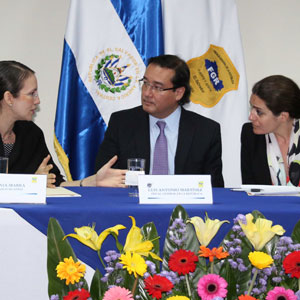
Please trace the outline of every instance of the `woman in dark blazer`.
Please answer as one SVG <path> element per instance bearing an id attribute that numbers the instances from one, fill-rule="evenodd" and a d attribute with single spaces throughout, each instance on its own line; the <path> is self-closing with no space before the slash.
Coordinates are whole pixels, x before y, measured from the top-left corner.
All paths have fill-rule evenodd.
<path id="1" fill-rule="evenodd" d="M 300 128 L 299 124 L 300 112 L 300 90 L 296 83 L 289 78 L 279 75 L 274 75 L 265 78 L 255 84 L 252 90 L 252 94 L 250 100 L 251 109 L 249 117 L 250 122 L 243 125 L 241 136 L 241 162 L 242 184 L 291 185 L 299 186 L 300 176 Z"/>

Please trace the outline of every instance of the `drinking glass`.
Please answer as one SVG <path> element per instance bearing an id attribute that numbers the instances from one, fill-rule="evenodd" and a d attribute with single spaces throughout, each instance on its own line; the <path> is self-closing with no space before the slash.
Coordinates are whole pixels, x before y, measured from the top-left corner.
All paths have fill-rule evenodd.
<path id="1" fill-rule="evenodd" d="M 145 164 L 145 159 L 141 158 L 131 158 L 127 160 L 127 164 L 128 170 L 131 172 L 127 172 L 126 179 L 128 183 L 129 191 L 129 196 L 133 197 L 137 197 L 139 196 L 138 191 L 138 175 L 143 174 L 144 174 Z"/>
<path id="2" fill-rule="evenodd" d="M 0 173 L 8 173 L 8 161 L 9 161 L 7 157 L 0 157 Z"/>

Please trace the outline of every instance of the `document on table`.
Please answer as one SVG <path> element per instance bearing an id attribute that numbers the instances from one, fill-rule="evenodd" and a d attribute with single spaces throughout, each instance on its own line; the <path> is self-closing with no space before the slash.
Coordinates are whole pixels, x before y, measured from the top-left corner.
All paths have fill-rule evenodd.
<path id="1" fill-rule="evenodd" d="M 300 187 L 290 186 L 282 186 L 262 185 L 241 185 L 241 189 L 232 189 L 235 191 L 244 191 L 250 196 L 260 196 L 258 195 L 265 196 L 300 196 Z"/>
<path id="2" fill-rule="evenodd" d="M 81 195 L 70 190 L 66 188 L 62 187 L 57 187 L 55 188 L 47 188 L 46 193 L 46 197 L 81 197 Z"/>

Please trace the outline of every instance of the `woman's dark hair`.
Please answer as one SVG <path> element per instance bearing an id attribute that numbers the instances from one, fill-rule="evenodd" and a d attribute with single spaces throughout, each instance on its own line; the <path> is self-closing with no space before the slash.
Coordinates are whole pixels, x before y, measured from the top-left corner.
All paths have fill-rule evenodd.
<path id="1" fill-rule="evenodd" d="M 190 82 L 190 72 L 188 66 L 185 61 L 178 57 L 179 56 L 171 55 L 161 55 L 159 56 L 150 58 L 148 61 L 148 65 L 153 64 L 160 66 L 162 68 L 166 68 L 171 69 L 175 71 L 175 75 L 174 76 L 171 80 L 175 88 L 184 87 L 185 87 L 185 91 L 183 96 L 178 103 L 180 104 L 178 105 L 183 105 L 190 102 L 190 99 L 189 99 L 191 91 Z"/>
<path id="2" fill-rule="evenodd" d="M 20 63 L 15 61 L 0 61 L 0 102 L 3 98 L 5 92 L 8 91 L 15 97 L 17 97 L 19 92 L 23 87 L 24 83 L 25 78 L 26 79 L 35 73 L 33 70 L 23 64 Z"/>
<path id="3" fill-rule="evenodd" d="M 275 116 L 278 116 L 282 112 L 288 112 L 291 118 L 300 118 L 300 90 L 297 84 L 292 80 L 284 76 L 280 75 L 274 75 L 265 78 L 256 83 L 253 87 L 252 92 L 254 94 L 263 100 L 268 108 L 270 109 Z"/>

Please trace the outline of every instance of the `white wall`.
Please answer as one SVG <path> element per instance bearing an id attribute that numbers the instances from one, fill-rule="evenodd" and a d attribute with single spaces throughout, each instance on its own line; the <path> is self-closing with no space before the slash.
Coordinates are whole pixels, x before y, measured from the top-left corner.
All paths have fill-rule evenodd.
<path id="1" fill-rule="evenodd" d="M 54 120 L 62 54 L 63 41 L 70 0 L 28 0 L 24 1 L 10 0 L 0 0 L 0 9 L 1 13 L 0 22 L 0 60 L 13 59 L 23 62 L 36 71 L 39 83 L 39 92 L 41 100 L 40 110 L 35 121 L 44 131 L 48 147 L 57 163 L 57 160 L 53 146 Z M 290 77 L 300 84 L 300 0 L 236 0 L 239 14 L 241 34 L 243 43 L 249 91 L 254 83 L 267 75 L 276 74 L 282 74 Z"/>

